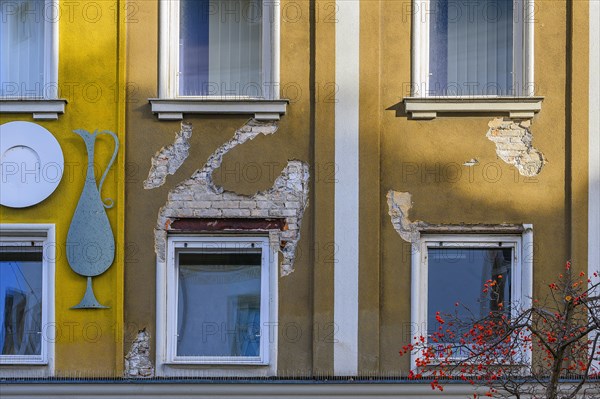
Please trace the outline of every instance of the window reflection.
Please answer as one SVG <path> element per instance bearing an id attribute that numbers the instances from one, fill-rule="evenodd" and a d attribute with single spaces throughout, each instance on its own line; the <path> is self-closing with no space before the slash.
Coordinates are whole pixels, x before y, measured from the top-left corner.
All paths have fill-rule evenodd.
<path id="1" fill-rule="evenodd" d="M 0 343 L 1 355 L 41 355 L 42 292 L 42 247 L 8 247 L 2 246 L 0 250 Z"/>
<path id="2" fill-rule="evenodd" d="M 428 248 L 428 316 L 427 321 L 428 336 L 437 331 L 439 324 L 436 320 L 436 311 L 442 314 L 456 314 L 458 318 L 467 322 L 474 321 L 487 317 L 491 311 L 498 311 L 503 310 L 509 313 L 511 300 L 511 281 L 512 249 L 508 248 Z M 483 292 L 483 287 L 487 280 L 495 280 L 496 284 L 491 291 Z M 454 306 L 458 302 L 460 306 Z"/>

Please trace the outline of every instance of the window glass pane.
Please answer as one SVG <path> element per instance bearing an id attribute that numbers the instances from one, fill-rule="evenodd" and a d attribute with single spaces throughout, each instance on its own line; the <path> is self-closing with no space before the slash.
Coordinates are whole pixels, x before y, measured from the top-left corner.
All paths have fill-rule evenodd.
<path id="1" fill-rule="evenodd" d="M 513 0 L 483 0 L 475 1 L 453 0 L 432 0 L 430 18 L 430 43 L 429 66 L 430 70 L 429 95 L 470 96 L 468 95 L 510 95 L 514 94 L 513 85 Z"/>
<path id="2" fill-rule="evenodd" d="M 201 95 L 262 97 L 262 0 L 180 0 L 180 66 L 179 95 L 188 96 Z"/>
<path id="3" fill-rule="evenodd" d="M 0 0 L 0 96 L 13 97 L 43 97 L 45 80 L 44 82 L 45 33 L 44 0 Z"/>
<path id="4" fill-rule="evenodd" d="M 42 298 L 42 247 L 0 247 L 0 355 L 41 355 L 41 348 Z"/>
<path id="5" fill-rule="evenodd" d="M 502 309 L 510 313 L 510 294 L 512 249 L 508 248 L 489 249 L 485 248 L 428 248 L 428 336 L 437 331 L 439 324 L 436 320 L 436 311 L 443 315 L 458 312 L 457 316 L 465 321 L 476 321 L 489 315 L 489 311 L 497 311 Z M 491 292 L 483 293 L 483 286 L 487 280 L 497 280 L 496 289 Z M 460 304 L 457 308 L 455 302 Z M 502 278 L 497 277 L 502 274 Z"/>
<path id="6" fill-rule="evenodd" d="M 179 284 L 177 326 L 178 335 L 177 356 L 260 356 L 261 250 L 236 250 L 226 253 L 207 252 L 201 253 L 179 253 Z"/>

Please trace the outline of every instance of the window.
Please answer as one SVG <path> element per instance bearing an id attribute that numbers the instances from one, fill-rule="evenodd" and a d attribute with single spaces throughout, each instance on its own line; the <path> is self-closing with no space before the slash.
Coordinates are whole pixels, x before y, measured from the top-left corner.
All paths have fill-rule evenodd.
<path id="1" fill-rule="evenodd" d="M 270 247 L 268 237 L 233 237 L 173 236 L 168 239 L 167 288 L 167 363 L 174 364 L 270 365 L 273 361 L 274 344 L 276 340 L 275 327 L 276 316 L 274 298 L 276 290 L 273 285 L 276 280 L 276 253 Z"/>
<path id="2" fill-rule="evenodd" d="M 171 120 L 182 120 L 184 113 L 215 114 L 252 114 L 256 119 L 277 120 L 285 113 L 288 101 L 279 99 L 279 3 L 265 0 L 161 0 L 161 35 L 159 98 L 149 99 L 154 113 L 158 114 L 158 119 Z"/>
<path id="3" fill-rule="evenodd" d="M 58 29 L 59 13 L 58 0 L 0 0 L 0 113 L 31 113 L 34 120 L 56 120 L 65 110 L 66 100 L 57 98 L 58 94 Z"/>
<path id="4" fill-rule="evenodd" d="M 54 225 L 23 225 L 1 224 L 0 229 L 0 365 L 47 365 L 51 368 L 53 349 L 53 332 L 50 327 L 53 323 Z"/>
<path id="5" fill-rule="evenodd" d="M 534 97 L 533 56 L 533 24 L 534 20 L 533 0 L 415 0 L 413 4 L 413 51 L 411 97 L 405 98 L 406 110 L 414 119 L 431 119 L 436 117 L 437 112 L 471 112 L 506 113 L 515 118 L 530 118 L 541 109 L 542 97 Z"/>
<path id="6" fill-rule="evenodd" d="M 525 34 L 533 34 L 525 20 L 529 15 L 526 7 L 528 0 L 432 0 L 417 3 L 426 9 L 421 12 L 426 38 L 421 38 L 419 87 L 422 96 L 510 96 L 531 95 L 533 79 L 528 74 L 531 70 L 531 61 L 525 53 L 526 47 Z"/>
<path id="7" fill-rule="evenodd" d="M 161 97 L 173 98 L 190 97 L 202 97 L 228 99 L 277 99 L 277 77 L 274 23 L 275 3 L 261 0 L 168 0 L 162 2 L 162 12 L 168 27 L 163 48 L 168 49 L 163 55 L 162 93 Z"/>
<path id="8" fill-rule="evenodd" d="M 504 312 L 513 316 L 517 309 L 529 305 L 532 289 L 531 280 L 532 258 L 532 230 L 528 226 L 522 235 L 422 235 L 418 250 L 413 252 L 413 279 L 412 320 L 420 334 L 430 337 L 437 329 L 436 314 L 453 314 L 458 311 L 458 318 L 464 313 L 466 320 L 484 318 L 492 311 Z M 458 343 L 459 337 L 449 338 L 446 342 L 438 342 L 442 349 L 455 338 L 458 347 L 452 355 L 462 359 L 467 356 L 468 349 Z M 491 295 L 482 292 L 483 285 L 489 280 L 494 280 L 498 282 Z M 461 303 L 460 307 L 455 307 L 456 302 Z M 413 354 L 413 367 L 415 358 Z"/>
<path id="9" fill-rule="evenodd" d="M 57 37 L 58 31 L 58 8 L 55 0 L 0 0 L 0 24 L 1 28 L 0 41 L 0 97 L 6 98 L 33 99 L 55 99 L 57 95 L 58 70 L 57 66 L 58 54 Z"/>

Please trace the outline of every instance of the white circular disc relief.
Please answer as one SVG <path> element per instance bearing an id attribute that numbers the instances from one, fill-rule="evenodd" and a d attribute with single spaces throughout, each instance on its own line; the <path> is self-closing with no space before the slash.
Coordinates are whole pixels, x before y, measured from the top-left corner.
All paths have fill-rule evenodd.
<path id="1" fill-rule="evenodd" d="M 63 152 L 56 138 L 45 127 L 29 122 L 16 121 L 0 125 L 0 204 L 11 208 L 24 208 L 40 203 L 52 194 L 59 184 L 63 175 L 64 165 Z"/>

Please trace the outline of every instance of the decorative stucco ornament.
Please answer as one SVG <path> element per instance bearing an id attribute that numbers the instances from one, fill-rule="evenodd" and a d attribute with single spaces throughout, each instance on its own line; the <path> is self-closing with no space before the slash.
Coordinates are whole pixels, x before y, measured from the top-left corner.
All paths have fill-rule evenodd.
<path id="1" fill-rule="evenodd" d="M 51 132 L 36 123 L 19 121 L 5 123 L 0 126 L 0 204 L 12 208 L 23 208 L 35 205 L 45 200 L 56 190 L 63 176 L 64 164 L 63 152 L 58 142 Z"/>
<path id="2" fill-rule="evenodd" d="M 70 267 L 77 273 L 87 278 L 87 286 L 85 294 L 80 303 L 72 308 L 108 308 L 99 303 L 95 297 L 92 286 L 92 277 L 102 274 L 112 265 L 114 259 L 115 245 L 114 236 L 106 212 L 104 208 L 111 208 L 114 204 L 113 200 L 108 198 L 103 201 L 100 194 L 105 178 L 115 159 L 119 148 L 119 140 L 113 132 L 106 131 L 90 133 L 84 130 L 74 130 L 85 142 L 88 156 L 88 163 L 84 187 L 74 214 L 67 236 L 67 257 Z M 115 142 L 114 152 L 105 171 L 97 188 L 94 172 L 94 149 L 97 136 L 104 134 L 111 135 Z"/>

